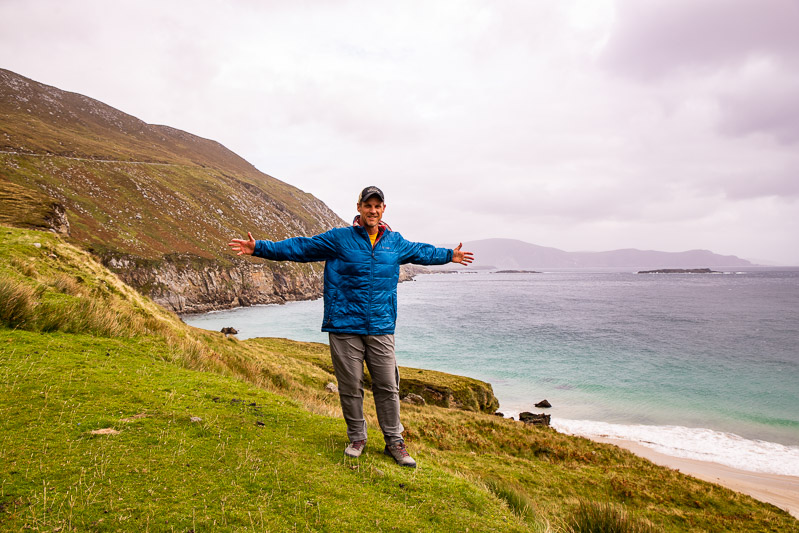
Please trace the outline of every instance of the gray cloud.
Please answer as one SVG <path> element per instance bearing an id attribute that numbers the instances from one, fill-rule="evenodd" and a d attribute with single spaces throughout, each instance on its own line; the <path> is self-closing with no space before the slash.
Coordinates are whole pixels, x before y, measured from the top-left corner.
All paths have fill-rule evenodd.
<path id="1" fill-rule="evenodd" d="M 150 122 L 168 124 L 221 142 L 263 170 L 321 198 L 345 219 L 352 217 L 357 190 L 368 184 L 379 184 L 388 195 L 387 220 L 413 240 L 444 242 L 502 236 L 573 250 L 634 247 L 675 250 L 706 248 L 722 253 L 799 263 L 793 221 L 799 218 L 796 96 L 798 86 L 795 2 L 727 0 L 504 2 L 477 0 L 382 2 L 353 1 L 304 3 L 239 1 L 226 3 L 194 1 L 118 3 L 95 0 L 0 1 L 0 65 L 33 79 L 91 96 Z"/>
<path id="2" fill-rule="evenodd" d="M 724 134 L 734 136 L 762 133 L 773 135 L 780 143 L 790 144 L 799 142 L 799 82 L 784 80 L 780 83 L 774 84 L 770 83 L 749 92 L 737 91 L 721 95 L 719 99 L 722 113 L 718 128 Z"/>
<path id="3" fill-rule="evenodd" d="M 667 97 L 672 106 L 679 107 L 689 100 L 702 99 L 719 110 L 715 123 L 718 132 L 725 136 L 738 137 L 753 134 L 765 134 L 784 144 L 799 142 L 799 3 L 791 0 L 764 0 L 757 2 L 745 0 L 658 0 L 636 1 L 625 0 L 619 4 L 618 17 L 601 56 L 601 65 L 610 71 L 646 85 L 656 91 L 664 87 L 673 87 Z"/>
<path id="4" fill-rule="evenodd" d="M 799 3 L 792 0 L 670 0 L 622 0 L 618 6 L 618 21 L 603 53 L 603 63 L 615 71 L 636 78 L 651 80 L 679 72 L 693 73 L 697 71 L 735 68 L 749 57 L 759 55 L 775 56 L 795 62 L 799 57 Z"/>
<path id="5" fill-rule="evenodd" d="M 737 172 L 722 176 L 711 186 L 712 189 L 721 190 L 726 198 L 737 201 L 764 198 L 779 198 L 786 201 L 799 199 L 799 173 L 795 170 L 796 166 L 792 169 L 788 168 L 778 169 L 764 168 L 759 172 L 753 172 L 745 173 Z"/>

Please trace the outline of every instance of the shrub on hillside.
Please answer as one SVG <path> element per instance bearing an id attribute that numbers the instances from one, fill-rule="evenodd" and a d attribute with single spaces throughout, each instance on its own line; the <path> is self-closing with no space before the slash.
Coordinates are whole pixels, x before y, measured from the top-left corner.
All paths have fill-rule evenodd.
<path id="1" fill-rule="evenodd" d="M 77 296 L 85 296 L 85 291 L 79 280 L 67 274 L 62 273 L 57 275 L 51 280 L 50 285 L 58 291 L 62 293 Z"/>
<path id="2" fill-rule="evenodd" d="M 29 286 L 10 279 L 2 279 L 0 282 L 0 323 L 9 328 L 24 328 L 30 324 L 34 317 L 34 310 L 36 294 L 34 289 Z"/>
<path id="3" fill-rule="evenodd" d="M 16 257 L 11 260 L 10 265 L 26 276 L 32 278 L 36 276 L 37 272 L 35 266 L 31 261 L 21 259 Z"/>
<path id="4" fill-rule="evenodd" d="M 649 523 L 631 515 L 622 507 L 608 503 L 583 501 L 574 512 L 566 529 L 571 533 L 654 533 L 659 531 Z"/>

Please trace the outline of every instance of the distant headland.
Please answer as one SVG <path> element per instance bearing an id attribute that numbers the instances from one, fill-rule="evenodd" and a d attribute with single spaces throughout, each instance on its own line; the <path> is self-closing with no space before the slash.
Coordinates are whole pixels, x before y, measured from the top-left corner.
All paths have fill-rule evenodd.
<path id="1" fill-rule="evenodd" d="M 474 269 L 486 268 L 490 265 L 492 269 L 507 270 L 517 270 L 601 268 L 659 269 L 663 268 L 676 269 L 748 267 L 755 266 L 749 261 L 733 255 L 720 255 L 708 250 L 691 250 L 680 252 L 667 252 L 651 250 L 625 249 L 596 252 L 569 252 L 554 248 L 541 246 L 514 239 L 495 238 L 482 240 L 463 242 L 463 248 L 475 254 Z"/>
<path id="2" fill-rule="evenodd" d="M 718 274 L 723 272 L 711 270 L 710 268 L 681 269 L 670 268 L 666 268 L 662 269 L 650 270 L 636 272 L 639 274 Z"/>

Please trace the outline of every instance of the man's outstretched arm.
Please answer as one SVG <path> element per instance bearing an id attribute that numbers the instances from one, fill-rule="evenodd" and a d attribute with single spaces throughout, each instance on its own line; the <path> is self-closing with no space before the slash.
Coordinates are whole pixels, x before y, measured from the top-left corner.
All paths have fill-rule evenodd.
<path id="1" fill-rule="evenodd" d="M 402 239 L 403 245 L 401 255 L 401 264 L 412 263 L 422 265 L 442 265 L 451 262 L 467 265 L 473 261 L 475 255 L 471 252 L 462 251 L 462 243 L 458 245 L 455 249 L 437 248 L 431 244 L 411 242 Z"/>
<path id="2" fill-rule="evenodd" d="M 232 248 L 233 251 L 237 252 L 237 255 L 242 255 L 244 254 L 251 255 L 254 253 L 256 241 L 255 240 L 250 232 L 248 232 L 248 240 L 238 239 L 232 239 L 228 246 Z"/>
<path id="3" fill-rule="evenodd" d="M 282 261 L 307 262 L 322 261 L 334 256 L 336 252 L 336 246 L 335 239 L 331 237 L 331 231 L 311 237 L 297 237 L 286 239 L 281 241 L 255 240 L 250 232 L 247 239 L 232 239 L 228 245 L 239 255 L 246 254 L 268 259 Z"/>

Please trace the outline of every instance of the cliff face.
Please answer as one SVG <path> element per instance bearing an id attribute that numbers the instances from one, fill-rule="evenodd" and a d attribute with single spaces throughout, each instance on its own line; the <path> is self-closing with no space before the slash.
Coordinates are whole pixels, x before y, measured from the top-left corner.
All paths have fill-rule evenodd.
<path id="1" fill-rule="evenodd" d="M 238 261 L 234 266 L 226 266 L 214 261 L 199 261 L 195 258 L 171 256 L 160 262 L 145 262 L 129 257 L 107 257 L 103 264 L 113 271 L 126 283 L 146 293 L 157 303 L 180 314 L 197 313 L 230 308 L 263 304 L 277 304 L 294 301 L 322 298 L 324 277 L 322 265 L 306 265 L 304 269 L 296 265 L 279 265 L 284 268 L 271 268 L 259 259 Z M 403 266 L 400 273 L 400 282 L 412 280 L 413 276 L 427 270 L 422 268 L 410 269 Z"/>
<path id="2" fill-rule="evenodd" d="M 315 197 L 263 173 L 220 144 L 167 126 L 151 125 L 86 96 L 65 92 L 0 68 L 0 223 L 56 231 L 94 254 L 124 280 L 168 308 L 181 313 L 317 297 L 321 295 L 322 265 L 291 264 L 235 257 L 226 245 L 232 237 L 245 237 L 248 230 L 258 239 L 276 240 L 319 233 L 346 223 Z"/>
<path id="3" fill-rule="evenodd" d="M 171 256 L 160 262 L 144 261 L 134 257 L 116 256 L 107 259 L 105 265 L 117 273 L 123 281 L 144 291 L 157 303 L 178 313 L 193 313 L 260 304 L 283 303 L 287 301 L 311 299 L 321 297 L 323 281 L 322 269 L 318 267 L 308 268 L 303 273 L 287 266 L 284 272 L 270 268 L 262 262 L 242 261 L 230 266 L 223 265 L 218 262 L 185 256 Z"/>

